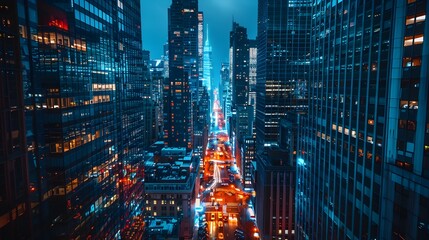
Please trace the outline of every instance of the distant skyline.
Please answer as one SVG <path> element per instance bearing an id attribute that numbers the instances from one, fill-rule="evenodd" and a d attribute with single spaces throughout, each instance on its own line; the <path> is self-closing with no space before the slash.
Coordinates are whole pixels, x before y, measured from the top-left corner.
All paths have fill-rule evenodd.
<path id="1" fill-rule="evenodd" d="M 229 46 L 229 33 L 232 28 L 232 19 L 248 29 L 248 37 L 255 40 L 257 32 L 257 0 L 200 0 L 198 9 L 204 13 L 204 26 L 209 25 L 209 34 L 210 42 L 213 48 L 213 75 L 217 82 L 220 76 L 220 66 L 222 62 L 229 62 L 228 56 Z M 167 42 L 168 14 L 168 9 L 171 4 L 171 0 L 159 0 L 155 3 L 151 0 L 141 0 L 142 18 L 143 49 L 150 51 L 151 59 L 160 58 L 163 53 L 163 45 Z"/>

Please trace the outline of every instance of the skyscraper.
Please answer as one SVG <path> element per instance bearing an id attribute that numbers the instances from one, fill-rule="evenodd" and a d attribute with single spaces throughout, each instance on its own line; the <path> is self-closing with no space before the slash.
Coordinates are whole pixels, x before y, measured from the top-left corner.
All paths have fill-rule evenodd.
<path id="1" fill-rule="evenodd" d="M 232 107 L 233 115 L 231 125 L 231 130 L 236 132 L 237 139 L 241 142 L 245 136 L 251 135 L 252 122 L 249 118 L 249 113 L 254 111 L 248 106 L 249 80 L 249 45 L 246 28 L 241 26 L 238 23 L 234 22 L 230 34 L 230 45 L 231 61 L 230 65 L 232 89 Z"/>
<path id="2" fill-rule="evenodd" d="M 164 132 L 165 141 L 172 147 L 185 147 L 192 150 L 193 122 L 193 101 L 196 100 L 198 84 L 198 0 L 173 0 L 169 10 L 169 24 L 168 28 L 169 50 L 169 78 L 166 82 L 165 87 L 165 94 L 164 117 L 165 121 Z"/>
<path id="3" fill-rule="evenodd" d="M 162 139 L 163 129 L 163 121 L 164 93 L 163 89 L 164 85 L 164 70 L 165 72 L 164 63 L 166 62 L 161 59 L 151 60 L 151 70 L 150 68 L 151 76 L 151 80 L 153 85 L 152 88 L 152 98 L 155 105 L 156 117 L 156 126 L 158 134 L 158 139 Z"/>
<path id="4" fill-rule="evenodd" d="M 256 205 L 256 212 L 259 225 L 264 238 L 271 238 L 294 239 L 295 231 L 294 202 L 295 182 L 295 164 L 293 152 L 293 141 L 297 134 L 292 134 L 297 127 L 297 118 L 290 117 L 307 109 L 307 100 L 306 85 L 309 74 L 310 47 L 309 43 L 310 35 L 310 25 L 312 0 L 294 1 L 259 0 L 258 4 L 257 66 L 256 89 L 256 161 L 257 165 L 256 190 L 257 194 Z M 290 123 L 280 127 L 282 120 Z M 288 133 L 280 137 L 280 132 Z M 279 131 L 286 127 L 287 131 Z M 283 142 L 284 138 L 291 139 Z M 262 196 L 271 196 L 266 199 Z"/>
<path id="5" fill-rule="evenodd" d="M 240 106 L 247 105 L 248 100 L 247 98 L 248 94 L 249 82 L 248 76 L 249 72 L 249 51 L 247 33 L 247 29 L 234 21 L 230 35 L 230 48 L 232 53 L 231 57 L 231 71 L 233 92 L 232 97 L 232 105 L 235 109 L 239 104 Z"/>
<path id="6" fill-rule="evenodd" d="M 199 12 L 198 15 L 198 78 L 199 76 L 198 85 L 198 100 L 199 100 L 203 91 L 203 84 L 204 78 L 203 80 L 204 70 L 204 16 L 203 12 Z"/>
<path id="7" fill-rule="evenodd" d="M 426 15 L 429 11 L 429 4 L 425 1 L 418 1 L 394 1 L 391 11 L 394 17 L 392 21 L 392 30 L 390 75 L 387 88 L 386 108 L 387 106 L 385 137 L 376 139 L 376 144 L 386 145 L 385 150 L 383 170 L 382 198 L 384 202 L 380 205 L 381 211 L 380 239 L 429 239 L 429 233 L 429 101 L 428 95 L 429 43 L 426 38 L 429 34 L 429 25 L 426 19 Z M 381 106 L 385 102 L 376 99 L 375 103 Z"/>
<path id="8" fill-rule="evenodd" d="M 311 0 L 299 1 L 258 0 L 258 33 L 257 40 L 258 44 L 257 77 L 256 123 L 257 143 L 257 150 L 258 154 L 262 154 L 264 146 L 269 146 L 277 141 L 279 121 L 283 118 L 288 111 L 298 111 L 305 110 L 307 105 L 306 94 L 306 82 L 309 75 L 309 26 L 311 6 Z"/>
<path id="9" fill-rule="evenodd" d="M 219 97 L 222 102 L 222 108 L 224 111 L 224 115 L 228 117 L 230 117 L 231 105 L 231 98 L 232 98 L 231 94 L 230 68 L 230 64 L 226 63 L 222 63 L 221 66 L 220 74 L 221 82 L 219 90 L 219 93 L 221 97 Z"/>
<path id="10" fill-rule="evenodd" d="M 387 89 L 390 85 L 390 60 L 399 58 L 390 52 L 392 44 L 392 28 L 398 25 L 405 25 L 405 21 L 396 23 L 394 15 L 395 7 L 403 6 L 406 1 L 322 1 L 313 4 L 313 11 L 311 39 L 311 76 L 308 83 L 309 106 L 308 117 L 304 117 L 300 129 L 298 146 L 296 209 L 298 238 L 319 239 L 400 239 L 392 235 L 381 237 L 385 234 L 391 234 L 383 229 L 389 216 L 381 210 L 390 203 L 383 196 L 383 162 L 386 157 L 386 148 L 392 136 L 390 131 L 385 131 L 388 120 L 386 113 L 390 102 Z"/>
<path id="11" fill-rule="evenodd" d="M 15 85 L 8 85 L 8 92 L 15 95 L 9 102 L 14 109 L 11 113 L 15 123 L 5 127 L 14 133 L 10 137 L 2 138 L 2 146 L 13 146 L 15 150 L 14 165 L 15 173 L 8 168 L 7 174 L 15 174 L 14 187 L 7 199 L 13 201 L 14 214 L 8 213 L 0 228 L 1 236 L 12 239 L 81 238 L 91 236 L 95 238 L 114 238 L 120 236 L 124 218 L 137 216 L 141 201 L 133 196 L 141 194 L 142 187 L 133 184 L 141 181 L 138 176 L 124 173 L 124 167 L 128 173 L 133 172 L 144 148 L 144 126 L 139 124 L 146 108 L 142 102 L 144 89 L 140 26 L 140 1 L 112 2 L 86 1 L 41 1 L 19 1 L 15 4 L 1 5 L 0 9 L 7 11 L 2 16 L 11 17 L 11 27 L 17 32 L 2 27 L 1 30 L 14 37 L 14 44 L 6 43 L 1 45 L 15 50 L 13 65 L 7 67 L 7 79 L 16 77 Z M 18 153 L 24 142 L 22 137 L 26 138 L 27 165 Z M 20 114 L 22 101 L 25 106 L 25 122 Z M 19 77 L 15 74 L 13 66 L 19 66 Z M 30 211 L 32 215 L 31 224 L 26 220 Z M 26 224 L 25 228 L 17 229 L 20 224 Z M 24 197 L 31 204 L 25 205 Z"/>
<path id="12" fill-rule="evenodd" d="M 256 113 L 256 88 L 257 68 L 257 41 L 255 40 L 250 40 L 249 38 L 249 83 L 248 104 L 252 106 L 253 110 L 253 115 L 252 119 L 253 123 L 253 134 L 255 128 L 254 124 Z"/>
<path id="13" fill-rule="evenodd" d="M 202 86 L 208 88 L 206 89 L 210 92 L 211 89 L 213 69 L 212 62 L 212 46 L 210 45 L 209 36 L 209 29 L 207 24 L 206 31 L 206 35 L 204 47 L 203 74 L 203 79 Z"/>
<path id="14" fill-rule="evenodd" d="M 9 1 L 0 3 L 0 18 L 2 23 L 0 25 L 0 80 L 0 105 L 2 113 L 0 117 L 0 215 L 0 237 L 7 239 L 28 239 L 31 235 L 31 229 L 28 231 L 22 231 L 30 226 L 31 218 L 31 208 L 29 198 L 29 193 L 34 187 L 30 189 L 28 176 L 27 151 L 24 112 L 24 99 L 23 94 L 31 76 L 28 72 L 28 67 L 32 59 L 30 54 L 31 41 L 27 41 L 24 37 L 34 30 L 38 19 L 28 19 L 24 12 L 18 12 L 18 5 L 23 3 L 23 1 Z M 34 11 L 35 5 L 30 5 Z M 24 63 L 21 59 L 27 59 Z"/>

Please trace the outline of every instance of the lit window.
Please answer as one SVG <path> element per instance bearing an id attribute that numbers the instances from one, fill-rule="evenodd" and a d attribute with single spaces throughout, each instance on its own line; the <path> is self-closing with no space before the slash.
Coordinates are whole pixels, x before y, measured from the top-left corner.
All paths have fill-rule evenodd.
<path id="1" fill-rule="evenodd" d="M 417 34 L 419 35 L 412 36 L 408 36 L 404 38 L 404 45 L 405 47 L 414 45 L 418 45 L 423 43 L 423 38 L 424 40 L 423 34 Z"/>
<path id="2" fill-rule="evenodd" d="M 424 14 L 417 16 L 415 19 L 415 23 L 417 23 L 425 21 L 425 14 Z"/>
<path id="3" fill-rule="evenodd" d="M 420 35 L 416 35 L 414 38 L 414 44 L 422 44 L 423 42 L 423 34 L 418 34 Z"/>
<path id="4" fill-rule="evenodd" d="M 412 67 L 421 66 L 421 57 L 417 57 L 413 58 L 409 57 L 405 57 L 404 59 L 403 57 L 403 67 Z"/>
<path id="5" fill-rule="evenodd" d="M 349 135 L 349 129 L 348 128 L 344 128 L 344 134 Z"/>
<path id="6" fill-rule="evenodd" d="M 406 25 L 414 24 L 415 18 L 414 16 L 407 16 L 406 21 Z"/>
<path id="7" fill-rule="evenodd" d="M 408 36 L 404 38 L 404 45 L 405 47 L 410 46 L 414 45 L 413 44 L 413 36 Z"/>

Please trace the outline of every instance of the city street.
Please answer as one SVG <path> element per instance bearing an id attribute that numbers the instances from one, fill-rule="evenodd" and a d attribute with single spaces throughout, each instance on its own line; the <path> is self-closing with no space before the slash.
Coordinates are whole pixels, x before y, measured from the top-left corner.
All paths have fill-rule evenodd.
<path id="1" fill-rule="evenodd" d="M 229 125 L 225 121 L 224 116 L 217 97 L 217 92 L 215 91 L 215 100 L 213 104 L 213 109 L 211 121 L 211 127 L 208 142 L 203 160 L 204 162 L 204 167 L 202 171 L 202 187 L 200 192 L 199 221 L 198 239 L 259 239 L 259 232 L 255 220 L 254 212 L 250 203 L 250 193 L 243 191 L 242 180 L 233 151 L 233 145 L 228 134 L 228 129 L 224 128 Z"/>

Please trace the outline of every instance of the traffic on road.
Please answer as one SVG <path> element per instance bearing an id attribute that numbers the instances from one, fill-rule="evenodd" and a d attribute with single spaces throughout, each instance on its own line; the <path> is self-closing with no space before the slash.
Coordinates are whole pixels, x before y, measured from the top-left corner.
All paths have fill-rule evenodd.
<path id="1" fill-rule="evenodd" d="M 227 124 L 224 117 L 217 95 L 217 91 L 215 89 L 213 108 L 210 131 L 203 159 L 201 186 L 198 202 L 196 220 L 198 227 L 198 239 L 202 240 L 207 239 L 253 239 L 260 239 L 259 232 L 254 214 L 253 206 L 251 203 L 251 194 L 247 192 L 243 191 L 242 179 L 240 175 L 234 155 L 234 145 L 228 134 Z"/>

